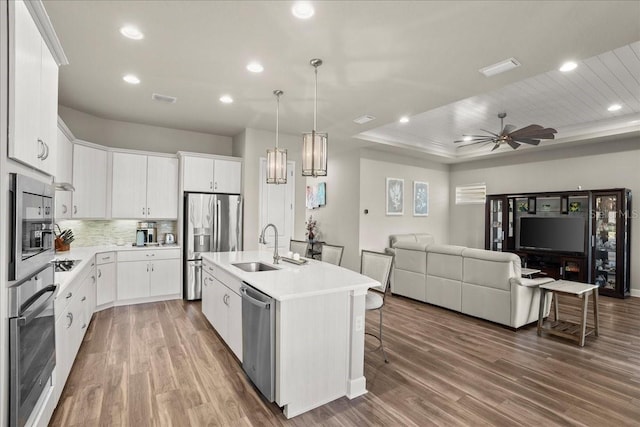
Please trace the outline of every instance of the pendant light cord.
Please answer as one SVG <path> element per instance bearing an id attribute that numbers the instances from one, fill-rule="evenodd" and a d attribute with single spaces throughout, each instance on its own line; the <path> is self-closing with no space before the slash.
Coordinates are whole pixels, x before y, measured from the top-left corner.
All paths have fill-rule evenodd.
<path id="1" fill-rule="evenodd" d="M 278 149 L 279 135 L 279 100 L 280 96 L 278 93 L 276 96 L 277 100 L 277 104 L 276 121 L 276 149 Z"/>
<path id="2" fill-rule="evenodd" d="M 315 83 L 314 104 L 314 122 L 313 131 L 315 132 L 317 128 L 317 78 L 318 72 L 317 65 L 314 65 L 315 73 Z"/>

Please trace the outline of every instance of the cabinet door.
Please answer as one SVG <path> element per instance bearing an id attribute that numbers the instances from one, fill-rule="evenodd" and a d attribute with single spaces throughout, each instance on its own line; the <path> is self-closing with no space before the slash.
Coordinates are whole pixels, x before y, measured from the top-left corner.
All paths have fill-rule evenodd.
<path id="1" fill-rule="evenodd" d="M 68 306 L 68 310 L 71 314 L 70 320 L 71 324 L 69 328 L 69 355 L 70 367 L 72 366 L 83 339 L 86 326 L 84 303 L 83 297 L 86 297 L 80 288 Z"/>
<path id="2" fill-rule="evenodd" d="M 184 191 L 203 192 L 213 192 L 213 160 L 211 159 L 198 157 L 184 157 L 183 181 Z"/>
<path id="3" fill-rule="evenodd" d="M 150 293 L 149 286 L 150 263 L 146 261 L 136 261 L 134 262 L 119 262 L 117 266 L 117 300 L 119 301 L 137 298 L 148 297 Z"/>
<path id="4" fill-rule="evenodd" d="M 210 274 L 203 270 L 202 297 L 202 311 L 207 320 L 213 325 L 214 286 L 213 278 Z"/>
<path id="5" fill-rule="evenodd" d="M 72 183 L 72 171 L 73 149 L 73 145 L 71 141 L 60 128 L 57 128 L 56 133 L 57 133 L 56 144 L 56 164 L 55 179 L 57 182 Z"/>
<path id="6" fill-rule="evenodd" d="M 242 298 L 234 292 L 228 289 L 227 294 L 228 296 L 226 300 L 227 304 L 228 314 L 227 334 L 226 341 L 227 343 L 238 359 L 242 362 Z"/>
<path id="7" fill-rule="evenodd" d="M 109 263 L 107 264 L 102 264 L 97 266 L 97 272 L 96 305 L 101 306 L 104 304 L 114 303 L 116 295 L 116 263 Z"/>
<path id="8" fill-rule="evenodd" d="M 178 160 L 175 158 L 148 156 L 147 165 L 147 217 L 157 219 L 176 219 L 178 215 Z"/>
<path id="9" fill-rule="evenodd" d="M 170 259 L 168 260 L 155 260 L 150 262 L 150 296 L 170 295 L 180 293 L 180 259 Z"/>
<path id="10" fill-rule="evenodd" d="M 73 208 L 72 212 L 73 218 L 106 218 L 107 159 L 107 155 L 105 151 L 90 147 L 85 146 L 75 143 L 73 157 L 73 184 L 75 188 L 73 195 Z"/>
<path id="11" fill-rule="evenodd" d="M 225 303 L 225 296 L 228 292 L 228 288 L 215 278 L 212 278 L 211 286 L 213 290 L 212 295 L 213 295 L 212 302 L 213 300 L 211 318 L 210 320 L 213 327 L 224 340 L 227 341 L 227 333 L 228 313 L 227 306 Z"/>
<path id="12" fill-rule="evenodd" d="M 147 156 L 134 154 L 122 153 L 113 153 L 112 196 L 112 218 L 145 218 L 147 215 L 146 196 L 147 180 Z"/>
<path id="13" fill-rule="evenodd" d="M 242 163 L 238 161 L 223 160 L 215 159 L 214 164 L 214 180 L 213 191 L 221 193 L 227 193 L 240 194 L 241 190 L 241 167 Z"/>
<path id="14" fill-rule="evenodd" d="M 37 140 L 41 137 L 38 135 L 40 108 L 39 102 L 40 94 L 40 77 L 42 40 L 40 34 L 23 1 L 15 1 L 15 33 L 14 37 L 15 55 L 12 69 L 13 73 L 14 90 L 12 116 L 13 129 L 12 136 L 9 141 L 9 157 L 39 169 L 41 165 L 40 157 L 44 156 L 44 146 Z"/>
<path id="15" fill-rule="evenodd" d="M 70 357 L 70 340 L 69 342 L 70 329 L 72 325 L 72 320 L 69 315 L 69 311 L 65 310 L 58 318 L 55 325 L 56 357 L 56 367 L 55 371 L 56 375 L 55 384 L 55 399 L 57 401 L 61 394 L 63 389 L 71 367 Z"/>
<path id="16" fill-rule="evenodd" d="M 42 42 L 41 55 L 40 96 L 40 106 L 39 137 L 44 144 L 45 152 L 41 159 L 42 165 L 40 169 L 51 175 L 55 175 L 56 171 L 57 141 L 58 91 L 58 66 L 53 56 L 44 42 Z"/>
<path id="17" fill-rule="evenodd" d="M 72 193 L 68 191 L 55 191 L 55 220 L 66 219 L 71 219 L 72 215 Z"/>

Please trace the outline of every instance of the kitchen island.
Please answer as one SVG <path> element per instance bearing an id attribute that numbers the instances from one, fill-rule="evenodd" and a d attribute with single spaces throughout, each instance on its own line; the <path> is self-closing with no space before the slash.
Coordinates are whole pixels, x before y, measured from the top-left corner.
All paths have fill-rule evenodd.
<path id="1" fill-rule="evenodd" d="M 364 336 L 365 298 L 368 288 L 381 285 L 377 281 L 347 269 L 312 259 L 302 266 L 282 261 L 274 266 L 271 251 L 233 252 L 207 253 L 202 255 L 205 273 L 212 276 L 214 285 L 222 288 L 224 292 L 203 290 L 202 311 L 239 359 L 242 360 L 242 317 L 238 307 L 240 288 L 243 282 L 276 300 L 275 343 L 275 402 L 283 408 L 286 417 L 290 418 L 344 396 L 351 399 L 366 393 L 366 381 L 364 375 Z M 232 264 L 259 261 L 277 268 L 269 271 L 246 272 Z M 229 315 L 219 322 L 220 311 L 211 299 L 219 299 L 225 303 L 218 308 L 229 308 Z"/>

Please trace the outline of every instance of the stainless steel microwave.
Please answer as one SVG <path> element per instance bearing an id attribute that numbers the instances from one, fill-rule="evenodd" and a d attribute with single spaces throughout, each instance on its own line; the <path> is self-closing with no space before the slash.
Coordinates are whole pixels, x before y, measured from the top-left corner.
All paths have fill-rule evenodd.
<path id="1" fill-rule="evenodd" d="M 25 176 L 12 173 L 10 177 L 10 199 L 11 229 L 10 242 L 11 246 L 8 272 L 10 281 L 23 279 L 30 276 L 52 260 L 55 254 L 53 229 L 54 223 L 54 197 L 55 191 L 53 185 Z"/>

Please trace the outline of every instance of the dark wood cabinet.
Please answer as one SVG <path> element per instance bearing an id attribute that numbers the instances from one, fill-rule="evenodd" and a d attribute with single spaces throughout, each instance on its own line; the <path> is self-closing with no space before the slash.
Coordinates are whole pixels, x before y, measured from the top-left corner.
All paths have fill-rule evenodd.
<path id="1" fill-rule="evenodd" d="M 558 279 L 597 284 L 602 295 L 624 298 L 630 296 L 630 237 L 631 191 L 627 189 L 598 190 L 488 195 L 485 210 L 485 250 L 514 252 L 521 257 L 523 266 L 541 270 L 541 274 Z M 554 230 L 555 239 L 539 239 L 540 232 L 535 228 L 527 228 L 536 223 L 544 223 L 544 230 Z M 527 239 L 536 241 L 540 244 L 531 244 Z M 555 222 L 555 228 L 546 226 Z M 548 240 L 549 245 L 543 244 Z"/>

